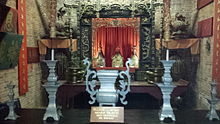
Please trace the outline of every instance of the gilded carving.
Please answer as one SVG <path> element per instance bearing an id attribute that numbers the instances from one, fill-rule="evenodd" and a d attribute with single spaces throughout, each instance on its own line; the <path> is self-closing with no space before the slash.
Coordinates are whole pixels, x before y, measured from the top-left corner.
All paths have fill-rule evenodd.
<path id="1" fill-rule="evenodd" d="M 81 21 L 82 25 L 90 25 L 91 23 L 91 19 L 87 18 L 82 18 Z"/>
<path id="2" fill-rule="evenodd" d="M 128 26 L 135 27 L 136 31 L 139 31 L 140 23 L 140 18 L 116 18 L 118 19 L 112 18 L 95 18 L 97 19 L 92 19 L 92 25 L 94 30 L 95 30 L 100 27 L 104 26 L 109 27 L 123 27 Z"/>
<path id="3" fill-rule="evenodd" d="M 148 19 L 150 18 L 144 17 L 142 18 L 141 19 L 141 23 L 149 23 L 150 20 Z"/>
<path id="4" fill-rule="evenodd" d="M 90 52 L 91 54 L 90 50 L 89 37 L 89 28 L 87 27 L 82 27 L 81 43 L 82 47 L 81 45 L 82 54 L 82 57 L 85 58 L 90 57 Z"/>
<path id="5" fill-rule="evenodd" d="M 142 54 L 142 60 L 147 60 L 148 56 L 149 57 L 150 43 L 150 31 L 149 27 L 142 27 L 143 40 L 142 38 L 143 42 L 141 48 L 142 52 L 141 50 Z"/>

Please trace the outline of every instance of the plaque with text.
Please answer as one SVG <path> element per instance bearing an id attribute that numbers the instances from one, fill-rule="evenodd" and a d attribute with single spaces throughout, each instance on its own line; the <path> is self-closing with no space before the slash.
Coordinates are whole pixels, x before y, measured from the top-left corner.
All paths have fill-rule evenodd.
<path id="1" fill-rule="evenodd" d="M 124 107 L 93 107 L 91 108 L 90 123 L 124 123 Z"/>

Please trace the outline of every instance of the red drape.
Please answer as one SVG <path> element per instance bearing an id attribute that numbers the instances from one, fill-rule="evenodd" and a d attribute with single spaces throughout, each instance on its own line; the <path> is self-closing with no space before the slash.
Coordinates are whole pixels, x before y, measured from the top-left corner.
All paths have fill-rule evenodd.
<path id="1" fill-rule="evenodd" d="M 115 54 L 115 50 L 118 46 L 120 48 L 120 52 L 124 59 L 124 65 L 127 60 L 127 58 L 131 57 L 132 53 L 132 49 L 135 45 L 137 50 L 137 55 L 139 58 L 139 33 L 140 32 L 136 31 L 135 27 L 128 26 L 124 27 L 109 27 L 103 26 L 98 28 L 97 28 L 96 32 L 93 33 L 94 36 L 95 34 L 95 38 L 93 38 L 93 58 L 97 57 L 98 53 L 98 48 L 102 47 L 101 48 L 105 58 L 106 64 L 107 67 L 111 67 L 112 63 L 111 57 L 112 58 Z"/>

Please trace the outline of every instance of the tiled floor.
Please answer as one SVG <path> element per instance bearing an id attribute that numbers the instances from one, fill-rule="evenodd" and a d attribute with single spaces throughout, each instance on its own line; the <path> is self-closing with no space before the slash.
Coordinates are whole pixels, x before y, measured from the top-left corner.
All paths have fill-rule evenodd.
<path id="1" fill-rule="evenodd" d="M 90 110 L 91 109 L 75 109 L 63 110 L 63 116 L 65 116 L 59 120 L 61 121 L 55 122 L 45 122 L 42 120 L 45 110 L 37 109 L 38 110 L 28 109 L 23 109 L 18 113 L 21 117 L 15 121 L 0 121 L 0 124 L 89 124 Z M 158 118 L 158 111 L 160 110 L 153 109 L 155 110 L 149 109 L 125 109 L 125 123 L 128 124 L 165 124 L 164 122 L 160 122 Z M 176 122 L 172 122 L 169 124 L 198 124 L 196 123 L 203 124 L 220 124 L 220 121 L 210 121 L 204 117 L 207 113 L 207 111 L 199 110 L 176 110 L 174 111 L 176 118 Z M 218 113 L 220 117 L 220 112 L 218 112 Z"/>

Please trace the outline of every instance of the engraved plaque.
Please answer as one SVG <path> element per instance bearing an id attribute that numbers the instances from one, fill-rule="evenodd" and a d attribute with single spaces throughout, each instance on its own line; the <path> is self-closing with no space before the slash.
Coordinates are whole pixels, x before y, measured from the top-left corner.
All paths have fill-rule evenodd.
<path id="1" fill-rule="evenodd" d="M 93 123 L 97 122 L 98 123 L 124 123 L 124 107 L 92 107 L 91 109 L 90 122 Z"/>

